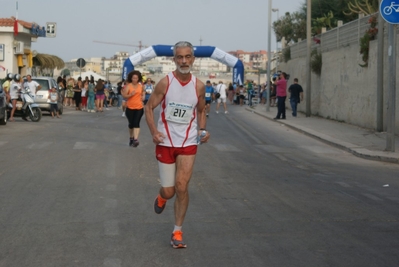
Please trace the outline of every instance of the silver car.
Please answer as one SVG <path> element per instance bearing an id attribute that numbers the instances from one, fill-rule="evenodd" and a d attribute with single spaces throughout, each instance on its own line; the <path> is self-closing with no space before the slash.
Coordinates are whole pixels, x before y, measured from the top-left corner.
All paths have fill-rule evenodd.
<path id="1" fill-rule="evenodd" d="M 47 103 L 49 90 L 53 87 L 57 88 L 58 94 L 59 94 L 58 101 L 58 106 L 59 114 L 63 114 L 63 98 L 62 94 L 63 92 L 59 90 L 59 86 L 58 85 L 54 79 L 50 77 L 32 77 L 32 81 L 33 80 L 37 82 L 41 85 L 41 89 L 40 90 L 36 92 L 35 102 L 39 105 L 40 109 L 43 110 L 50 111 L 50 105 L 48 102 Z"/>

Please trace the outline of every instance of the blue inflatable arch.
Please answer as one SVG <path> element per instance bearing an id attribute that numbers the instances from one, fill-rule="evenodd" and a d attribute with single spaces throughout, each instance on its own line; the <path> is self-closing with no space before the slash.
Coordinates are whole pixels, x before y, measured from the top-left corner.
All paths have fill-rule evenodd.
<path id="1" fill-rule="evenodd" d="M 209 46 L 194 46 L 194 56 L 200 58 L 205 57 L 209 57 L 215 60 L 228 66 L 233 68 L 233 83 L 243 84 L 244 78 L 244 67 L 242 62 L 237 58 L 215 47 Z M 138 65 L 151 59 L 158 56 L 162 56 L 173 57 L 173 46 L 169 45 L 154 45 L 143 50 L 131 56 L 125 60 L 123 68 L 122 78 L 126 79 L 129 72 L 133 70 L 135 65 Z"/>

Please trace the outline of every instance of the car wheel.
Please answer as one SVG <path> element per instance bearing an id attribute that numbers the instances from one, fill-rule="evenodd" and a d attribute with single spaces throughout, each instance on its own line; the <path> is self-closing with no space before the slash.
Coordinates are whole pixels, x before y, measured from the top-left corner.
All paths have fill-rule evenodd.
<path id="1" fill-rule="evenodd" d="M 7 111 L 8 110 L 4 109 L 4 114 L 2 115 L 4 115 L 2 119 L 0 121 L 0 125 L 6 125 L 7 123 Z"/>

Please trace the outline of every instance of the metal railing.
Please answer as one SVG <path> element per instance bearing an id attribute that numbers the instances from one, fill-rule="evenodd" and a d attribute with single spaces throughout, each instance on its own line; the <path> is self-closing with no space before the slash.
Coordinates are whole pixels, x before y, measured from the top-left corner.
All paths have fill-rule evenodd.
<path id="1" fill-rule="evenodd" d="M 312 42 L 312 49 L 319 48 L 321 52 L 325 52 L 330 51 L 344 47 L 352 45 L 360 45 L 360 39 L 371 25 L 368 22 L 370 17 L 374 15 L 373 15 L 365 16 L 356 20 L 335 28 L 324 33 L 318 35 L 314 37 L 320 40 L 320 44 L 315 43 L 317 42 Z M 307 53 L 307 43 L 305 39 L 303 41 L 290 45 L 291 55 L 291 59 L 297 58 L 306 57 Z"/>

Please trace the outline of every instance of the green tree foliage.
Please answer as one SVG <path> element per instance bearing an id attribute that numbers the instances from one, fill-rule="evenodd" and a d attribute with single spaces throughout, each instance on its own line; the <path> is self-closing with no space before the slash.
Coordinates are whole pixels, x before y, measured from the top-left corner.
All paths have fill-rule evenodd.
<path id="1" fill-rule="evenodd" d="M 362 13 L 366 15 L 370 15 L 378 11 L 379 7 L 379 1 L 377 0 L 355 0 L 353 1 L 349 1 L 348 5 L 348 9 L 343 12 L 345 15 L 350 16 L 356 15 L 360 13 Z"/>
<path id="2" fill-rule="evenodd" d="M 311 0 L 312 8 L 312 35 L 320 33 L 323 26 L 329 29 L 336 27 L 338 20 L 342 20 L 344 24 L 358 18 L 358 13 L 362 12 L 366 14 L 370 14 L 378 11 L 378 0 Z M 306 23 L 307 9 L 306 0 L 303 3 L 298 12 L 291 13 L 287 13 L 277 21 L 273 22 L 273 28 L 275 32 L 277 40 L 280 41 L 284 36 L 287 42 L 297 42 L 299 38 L 306 39 Z"/>

